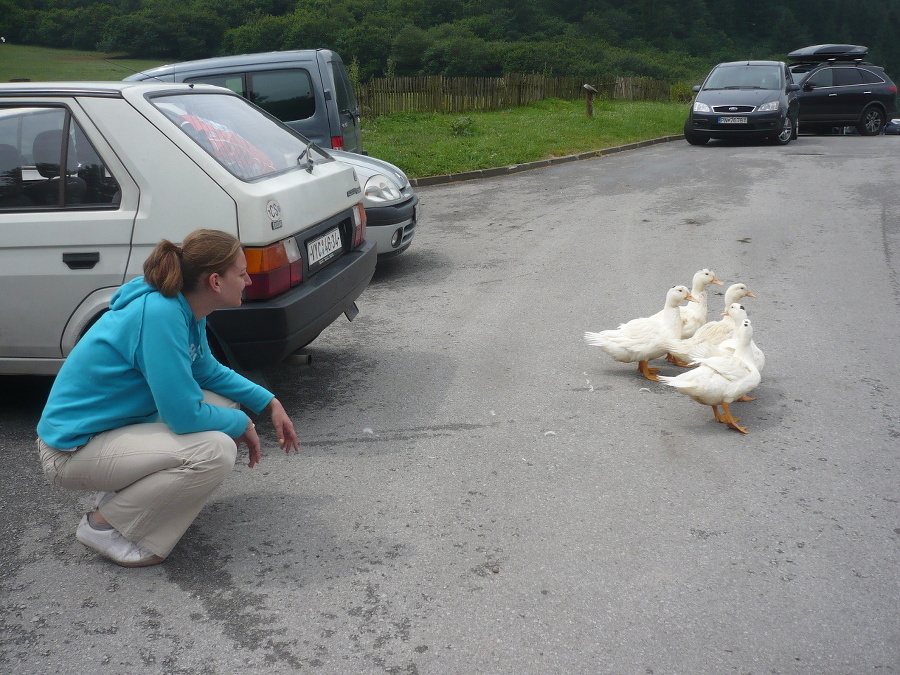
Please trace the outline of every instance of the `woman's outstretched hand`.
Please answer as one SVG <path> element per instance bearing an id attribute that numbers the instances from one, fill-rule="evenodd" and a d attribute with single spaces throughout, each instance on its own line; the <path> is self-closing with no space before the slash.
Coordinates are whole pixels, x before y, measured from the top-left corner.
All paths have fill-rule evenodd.
<path id="1" fill-rule="evenodd" d="M 261 460 L 261 444 L 253 422 L 249 420 L 248 426 L 244 433 L 234 441 L 239 449 L 242 442 L 247 445 L 249 457 L 248 467 L 253 468 L 255 464 Z"/>
<path id="2" fill-rule="evenodd" d="M 269 404 L 271 415 L 272 424 L 276 432 L 279 443 L 286 453 L 290 453 L 291 449 L 299 453 L 299 446 L 297 436 L 292 422 L 280 402 L 274 397 Z"/>

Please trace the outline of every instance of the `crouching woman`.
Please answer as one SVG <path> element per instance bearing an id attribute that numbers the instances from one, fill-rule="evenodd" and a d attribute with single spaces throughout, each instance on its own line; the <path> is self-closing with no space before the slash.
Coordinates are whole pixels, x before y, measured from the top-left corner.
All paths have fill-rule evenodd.
<path id="1" fill-rule="evenodd" d="M 240 406 L 258 414 L 267 408 L 283 450 L 299 450 L 295 428 L 280 402 L 267 390 L 219 363 L 210 352 L 206 337 L 206 317 L 216 309 L 240 306 L 244 288 L 251 284 L 239 239 L 216 230 L 198 230 L 187 236 L 180 247 L 163 239 L 144 263 L 144 275 L 123 285 L 112 298 L 110 308 L 76 345 L 57 376 L 37 428 L 40 460 L 50 483 L 74 490 L 92 490 L 106 493 L 95 510 L 85 515 L 76 529 L 76 539 L 112 561 L 128 568 L 162 563 L 231 470 L 241 443 L 248 447 L 250 468 L 260 460 L 261 446 L 254 424 Z"/>

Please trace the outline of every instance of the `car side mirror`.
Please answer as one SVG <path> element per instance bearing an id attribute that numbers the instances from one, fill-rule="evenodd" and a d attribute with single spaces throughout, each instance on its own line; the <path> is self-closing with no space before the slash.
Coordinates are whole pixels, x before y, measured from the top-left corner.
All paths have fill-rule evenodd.
<path id="1" fill-rule="evenodd" d="M 695 85 L 692 87 L 692 91 L 697 92 L 699 92 L 701 88 L 701 85 Z"/>
<path id="2" fill-rule="evenodd" d="M 794 83 L 792 83 L 787 86 L 786 91 L 789 93 L 797 91 L 799 91 L 801 88 L 798 84 Z"/>

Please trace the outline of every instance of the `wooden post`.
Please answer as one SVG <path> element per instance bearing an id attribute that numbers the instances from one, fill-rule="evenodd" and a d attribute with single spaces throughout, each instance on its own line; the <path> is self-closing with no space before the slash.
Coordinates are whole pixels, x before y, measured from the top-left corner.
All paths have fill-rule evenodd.
<path id="1" fill-rule="evenodd" d="M 596 92 L 597 94 L 597 89 L 591 85 L 587 84 L 583 84 L 583 88 L 585 92 L 586 104 L 586 111 L 588 117 L 593 117 L 593 97 Z"/>

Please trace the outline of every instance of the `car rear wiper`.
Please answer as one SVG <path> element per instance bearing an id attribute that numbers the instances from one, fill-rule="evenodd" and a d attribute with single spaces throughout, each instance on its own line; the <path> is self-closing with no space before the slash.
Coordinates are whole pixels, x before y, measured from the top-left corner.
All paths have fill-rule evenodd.
<path id="1" fill-rule="evenodd" d="M 305 169 L 308 173 L 312 173 L 313 167 L 314 166 L 311 155 L 309 152 L 313 144 L 312 141 L 309 141 L 304 149 L 297 158 L 297 162 L 299 165 L 306 155 L 306 164 Z"/>

